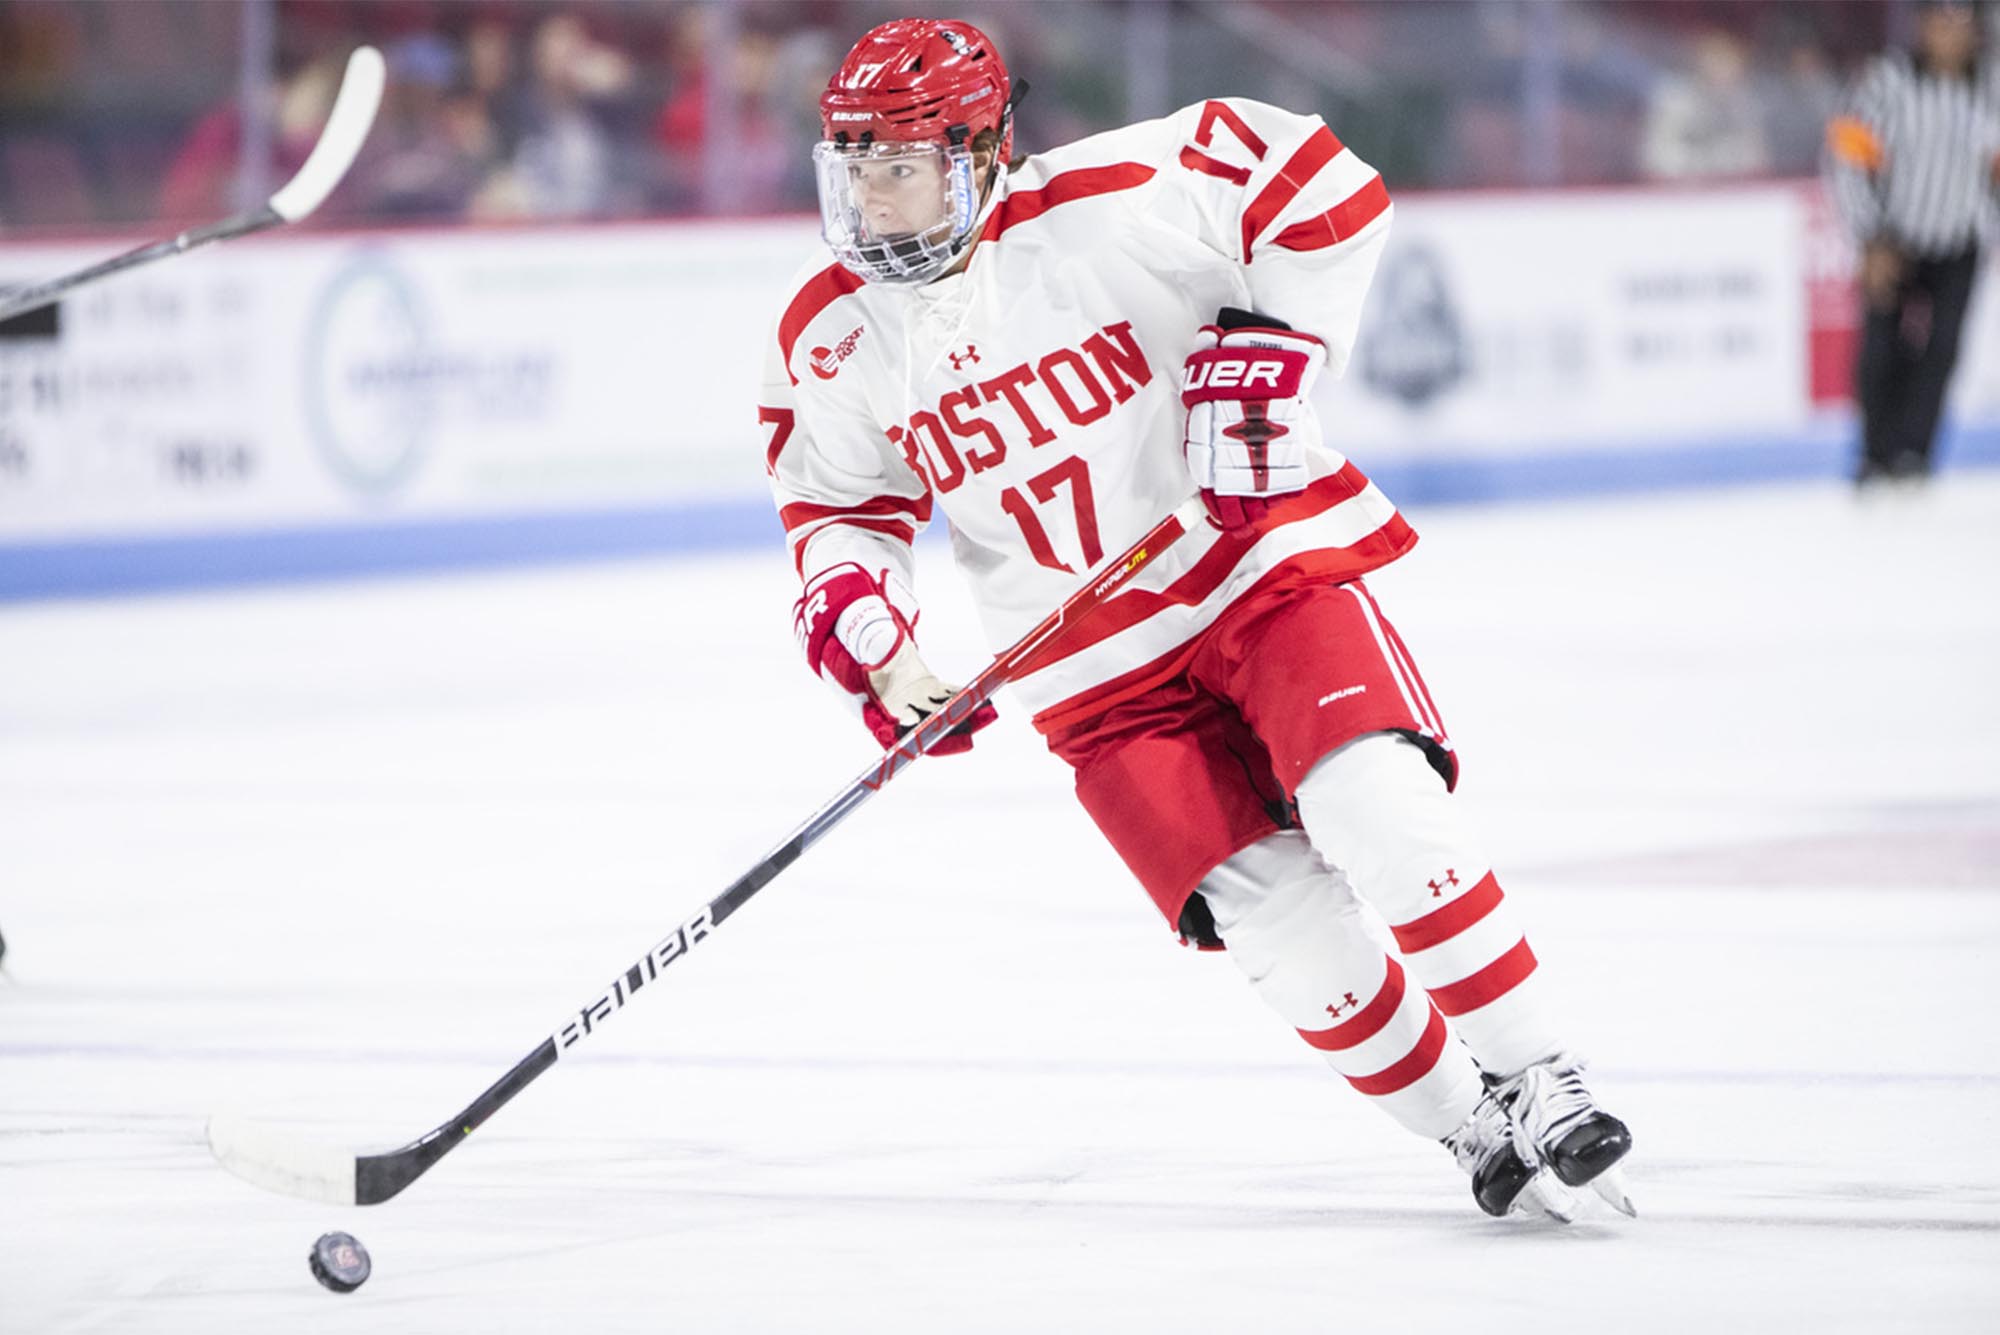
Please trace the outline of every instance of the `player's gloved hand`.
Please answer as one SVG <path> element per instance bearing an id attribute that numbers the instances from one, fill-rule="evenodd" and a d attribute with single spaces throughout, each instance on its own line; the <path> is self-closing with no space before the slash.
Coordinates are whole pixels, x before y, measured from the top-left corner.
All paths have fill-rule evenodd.
<path id="1" fill-rule="evenodd" d="M 915 599 L 903 581 L 886 570 L 873 575 L 854 562 L 833 566 L 811 579 L 794 609 L 794 632 L 811 668 L 857 709 L 864 723 L 885 750 L 945 704 L 957 689 L 941 682 L 920 660 L 914 639 Z M 994 721 L 998 712 L 989 700 L 931 749 L 932 754 L 954 754 L 971 749 L 973 733 Z"/>
<path id="2" fill-rule="evenodd" d="M 1308 396 L 1326 360 L 1325 344 L 1312 335 L 1272 325 L 1204 326 L 1184 369 L 1182 400 L 1187 411 L 1184 457 L 1211 518 L 1226 530 L 1253 522 L 1266 512 L 1272 498 L 1302 490 L 1308 484 L 1307 450 L 1320 442 L 1320 427 Z"/>

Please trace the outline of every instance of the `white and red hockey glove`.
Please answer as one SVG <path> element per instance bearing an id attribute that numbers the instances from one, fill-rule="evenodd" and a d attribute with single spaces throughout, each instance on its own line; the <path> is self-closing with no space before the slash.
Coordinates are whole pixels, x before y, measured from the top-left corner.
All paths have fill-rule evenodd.
<path id="1" fill-rule="evenodd" d="M 809 581 L 794 609 L 794 632 L 811 668 L 857 709 L 864 724 L 886 750 L 942 706 L 957 690 L 941 682 L 923 663 L 916 650 L 913 627 L 917 616 L 914 596 L 898 577 L 886 570 L 873 575 L 854 562 L 829 567 Z M 994 721 L 998 712 L 989 700 L 931 749 L 931 754 L 954 754 L 971 749 L 973 733 Z"/>
<path id="2" fill-rule="evenodd" d="M 1271 499 L 1302 490 L 1308 483 L 1307 451 L 1320 443 L 1320 426 L 1308 396 L 1326 360 L 1325 344 L 1317 337 L 1283 327 L 1280 322 L 1237 324 L 1238 311 L 1225 311 L 1223 324 L 1204 326 L 1184 369 L 1182 400 L 1187 413 L 1184 443 L 1185 460 L 1212 520 L 1227 530 L 1255 521 L 1268 510 Z"/>

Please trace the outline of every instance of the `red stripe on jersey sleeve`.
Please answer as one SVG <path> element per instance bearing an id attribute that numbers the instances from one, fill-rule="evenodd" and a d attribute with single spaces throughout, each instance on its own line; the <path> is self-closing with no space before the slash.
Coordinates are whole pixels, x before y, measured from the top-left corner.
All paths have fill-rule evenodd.
<path id="1" fill-rule="evenodd" d="M 1409 1055 L 1374 1075 L 1345 1078 L 1361 1094 L 1379 1096 L 1396 1093 L 1428 1075 L 1436 1066 L 1449 1036 L 1444 1017 L 1432 1006 L 1427 1028 L 1416 1046 Z"/>
<path id="2" fill-rule="evenodd" d="M 988 220 L 981 234 L 981 240 L 993 240 L 1013 226 L 1030 221 L 1061 205 L 1102 194 L 1111 193 L 1143 185 L 1155 175 L 1155 168 L 1135 163 L 1119 163 L 1101 167 L 1079 169 L 1057 175 L 1039 189 L 1008 195 Z"/>
<path id="3" fill-rule="evenodd" d="M 1437 945 L 1458 935 L 1483 919 L 1499 905 L 1504 895 L 1490 870 L 1470 891 L 1433 912 L 1407 923 L 1392 927 L 1392 932 L 1399 947 L 1405 954 Z"/>
<path id="4" fill-rule="evenodd" d="M 807 542 L 813 534 L 803 531 L 816 526 L 841 525 L 883 534 L 907 545 L 914 542 L 919 524 L 927 522 L 932 511 L 932 497 L 927 493 L 919 498 L 880 496 L 854 506 L 832 506 L 797 502 L 781 507 L 779 516 L 794 547 L 795 566 L 803 577 L 803 561 Z"/>
<path id="5" fill-rule="evenodd" d="M 1253 242 L 1276 217 L 1290 204 L 1317 173 L 1342 150 L 1342 145 L 1329 129 L 1321 125 L 1294 153 L 1246 210 L 1242 219 L 1242 256 L 1246 264 L 1250 262 Z"/>
<path id="6" fill-rule="evenodd" d="M 1306 1043 L 1320 1051 L 1340 1051 L 1353 1048 L 1381 1031 L 1400 1007 L 1406 992 L 1406 974 L 1394 959 L 1388 959 L 1389 970 L 1383 986 L 1367 1005 L 1347 1020 L 1326 1029 L 1317 1031 L 1298 1030 Z"/>
<path id="7" fill-rule="evenodd" d="M 927 493 L 920 497 L 878 496 L 856 505 L 834 506 L 795 501 L 780 508 L 780 519 L 788 531 L 822 520 L 908 515 L 918 523 L 928 523 L 932 509 L 932 497 Z"/>
<path id="8" fill-rule="evenodd" d="M 1296 251 L 1306 251 L 1324 248 L 1355 235 L 1384 212 L 1391 203 L 1386 188 L 1378 174 L 1346 200 L 1322 214 L 1287 228 L 1278 234 L 1272 243 L 1281 248 Z"/>
<path id="9" fill-rule="evenodd" d="M 1430 989 L 1430 994 L 1438 1009 L 1446 1016 L 1457 1017 L 1486 1005 L 1510 991 L 1534 971 L 1537 961 L 1526 939 L 1522 938 L 1499 958 L 1466 978 L 1443 987 Z"/>
<path id="10" fill-rule="evenodd" d="M 802 286 L 787 307 L 779 322 L 778 335 L 782 359 L 792 383 L 798 384 L 797 377 L 790 372 L 792 354 L 796 341 L 813 318 L 839 297 L 859 289 L 865 281 L 835 263 L 815 275 Z"/>

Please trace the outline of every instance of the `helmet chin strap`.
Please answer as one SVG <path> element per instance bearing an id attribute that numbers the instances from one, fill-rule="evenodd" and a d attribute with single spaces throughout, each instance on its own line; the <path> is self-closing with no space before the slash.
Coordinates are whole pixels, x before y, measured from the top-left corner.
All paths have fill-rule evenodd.
<path id="1" fill-rule="evenodd" d="M 999 205 L 1001 192 L 994 188 L 998 179 L 990 177 L 983 191 L 980 205 L 973 221 L 970 233 L 970 243 L 967 247 L 968 254 L 977 241 L 986 223 Z"/>
<path id="2" fill-rule="evenodd" d="M 998 193 L 995 189 L 1003 166 L 999 148 L 1008 142 L 1016 107 L 1030 89 L 1026 79 L 1015 78 L 1003 108 L 993 160 L 989 166 L 981 186 L 981 200 L 966 250 L 946 273 L 958 272 L 968 263 L 971 250 L 976 247 L 981 231 L 998 204 Z"/>
<path id="3" fill-rule="evenodd" d="M 1026 79 L 1016 78 L 1012 83 L 1007 100 L 1003 105 L 994 161 L 989 169 L 986 187 L 989 191 L 1002 165 L 999 149 L 1009 142 L 1016 107 L 1029 91 L 1030 86 Z"/>
<path id="4" fill-rule="evenodd" d="M 966 268 L 979 243 L 986 224 L 1000 204 L 1001 192 L 996 189 L 998 164 L 996 155 L 996 166 L 990 170 L 982 192 L 980 204 L 969 230 L 964 248 L 949 266 L 932 281 L 958 274 Z"/>

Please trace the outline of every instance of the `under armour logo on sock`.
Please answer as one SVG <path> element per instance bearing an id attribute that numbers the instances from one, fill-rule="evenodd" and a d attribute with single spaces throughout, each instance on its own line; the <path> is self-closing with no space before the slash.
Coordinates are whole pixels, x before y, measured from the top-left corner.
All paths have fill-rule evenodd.
<path id="1" fill-rule="evenodd" d="M 1434 879 L 1426 882 L 1433 893 L 1433 898 L 1441 898 L 1444 885 L 1448 885 L 1454 888 L 1458 887 L 1460 883 L 1455 874 L 1455 869 L 1447 869 L 1443 883 Z"/>
<path id="2" fill-rule="evenodd" d="M 1326 1007 L 1327 1013 L 1334 1018 L 1338 1018 L 1344 1010 L 1356 1007 L 1358 1003 L 1352 991 L 1344 994 L 1342 1002 L 1333 1004 Z"/>

